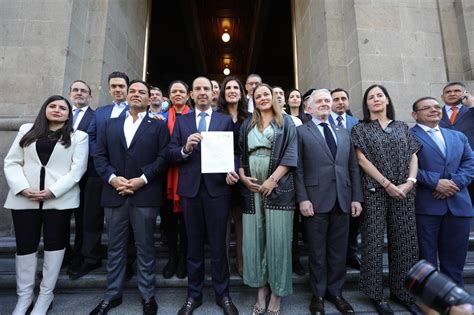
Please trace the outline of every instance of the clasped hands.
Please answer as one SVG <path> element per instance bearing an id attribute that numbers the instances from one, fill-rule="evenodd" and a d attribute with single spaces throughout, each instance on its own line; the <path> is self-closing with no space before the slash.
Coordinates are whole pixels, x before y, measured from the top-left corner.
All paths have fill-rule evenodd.
<path id="1" fill-rule="evenodd" d="M 263 194 L 266 197 L 270 195 L 275 187 L 277 187 L 277 183 L 273 180 L 269 178 L 267 179 L 260 185 L 257 182 L 257 178 L 244 176 L 240 176 L 242 182 L 250 191 L 255 192 L 259 192 Z"/>
<path id="2" fill-rule="evenodd" d="M 31 201 L 44 201 L 50 199 L 55 198 L 54 194 L 48 189 L 46 189 L 39 191 L 35 191 L 29 188 L 22 190 L 20 193 Z"/>
<path id="3" fill-rule="evenodd" d="M 116 190 L 120 196 L 132 195 L 136 191 L 145 185 L 145 182 L 142 178 L 138 177 L 133 178 L 129 180 L 121 176 L 117 176 L 113 178 L 112 178 L 110 182 L 110 186 L 111 184 Z"/>
<path id="4" fill-rule="evenodd" d="M 455 182 L 449 179 L 440 179 L 432 195 L 435 199 L 445 199 L 454 195 L 455 193 L 460 191 L 459 187 L 457 186 Z"/>

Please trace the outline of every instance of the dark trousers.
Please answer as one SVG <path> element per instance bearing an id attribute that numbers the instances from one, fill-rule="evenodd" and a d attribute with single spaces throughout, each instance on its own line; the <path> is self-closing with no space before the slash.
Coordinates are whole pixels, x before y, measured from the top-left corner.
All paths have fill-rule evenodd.
<path id="1" fill-rule="evenodd" d="M 449 212 L 444 215 L 416 215 L 416 219 L 420 251 L 420 258 L 425 259 L 437 267 L 439 257 L 440 271 L 448 276 L 462 288 L 464 284 L 463 279 L 463 270 L 468 250 L 470 229 L 472 217 L 456 217 Z"/>
<path id="2" fill-rule="evenodd" d="M 83 220 L 84 204 L 85 188 L 87 181 L 87 177 L 83 177 L 79 183 L 80 189 L 80 203 L 79 207 L 73 210 L 68 221 L 70 221 L 72 214 L 74 215 L 75 223 L 75 234 L 74 243 L 72 247 L 70 245 L 70 224 L 67 225 L 68 231 L 66 237 L 66 248 L 65 259 L 74 263 L 79 263 L 82 259 L 83 230 Z"/>
<path id="3" fill-rule="evenodd" d="M 204 267 L 204 246 L 207 234 L 210 247 L 211 255 L 211 269 L 212 281 L 216 297 L 218 299 L 229 295 L 229 270 L 226 252 L 226 232 L 227 224 L 230 208 L 230 195 L 226 195 L 215 197 L 211 197 L 208 193 L 204 183 L 201 183 L 200 190 L 197 196 L 193 198 L 181 198 L 181 203 L 183 211 L 188 240 L 188 253 L 187 260 L 188 282 L 188 297 L 196 299 L 202 299 L 202 292 L 205 272 Z"/>
<path id="4" fill-rule="evenodd" d="M 68 233 L 68 228 L 69 220 L 72 210 L 12 210 L 12 216 L 15 233 L 17 250 L 17 255 L 27 255 L 37 251 L 41 235 L 41 230 L 43 229 L 44 250 L 48 251 L 54 251 L 64 249 L 66 245 L 66 241 Z"/>
<path id="5" fill-rule="evenodd" d="M 176 254 L 179 248 L 179 252 L 185 252 L 187 247 L 187 241 L 186 232 L 183 213 L 173 213 L 173 200 L 167 199 L 166 198 L 164 206 L 161 209 L 160 213 L 162 221 L 164 232 L 166 236 L 168 243 L 168 247 L 171 254 Z"/>
<path id="6" fill-rule="evenodd" d="M 309 245 L 309 259 L 310 281 L 314 296 L 323 297 L 327 293 L 338 296 L 342 295 L 342 289 L 345 281 L 346 271 L 346 251 L 341 249 L 347 248 L 349 228 L 349 214 L 342 212 L 336 201 L 336 205 L 329 213 L 316 213 L 311 217 L 305 217 L 303 220 Z"/>
<path id="7" fill-rule="evenodd" d="M 351 258 L 357 256 L 358 251 L 359 247 L 358 243 L 359 227 L 360 217 L 354 217 L 350 216 L 349 231 L 349 238 L 347 250 L 347 258 Z"/>
<path id="8" fill-rule="evenodd" d="M 301 216 L 301 215 L 299 211 L 300 210 L 296 210 L 294 214 L 293 221 L 293 229 L 292 250 L 292 257 L 293 261 L 294 261 L 299 259 L 300 253 L 298 245 L 299 237 L 299 233 L 301 229 L 301 220 L 300 222 Z M 297 204 L 297 209 L 298 209 L 299 206 Z"/>
<path id="9" fill-rule="evenodd" d="M 113 208 L 105 208 L 105 215 L 109 241 L 107 267 L 107 288 L 105 293 L 104 300 L 110 301 L 121 297 L 126 268 L 127 251 L 126 247 L 129 242 L 129 233 L 134 234 L 138 254 L 137 281 L 139 290 L 143 299 L 148 299 L 154 296 L 155 292 L 155 266 L 154 229 L 156 225 L 156 219 L 158 211 L 158 207 L 138 207 L 131 205 L 128 198 L 122 206 Z M 128 230 L 131 225 L 132 229 Z"/>
<path id="10" fill-rule="evenodd" d="M 96 264 L 102 261 L 101 248 L 101 239 L 104 227 L 104 210 L 101 206 L 101 194 L 104 183 L 100 177 L 89 177 L 86 183 L 84 191 L 84 204 L 82 229 L 83 233 L 82 255 L 85 262 L 89 264 Z M 136 252 L 133 235 L 131 227 L 129 227 L 130 233 L 129 237 L 127 263 L 132 264 L 136 258 Z"/>

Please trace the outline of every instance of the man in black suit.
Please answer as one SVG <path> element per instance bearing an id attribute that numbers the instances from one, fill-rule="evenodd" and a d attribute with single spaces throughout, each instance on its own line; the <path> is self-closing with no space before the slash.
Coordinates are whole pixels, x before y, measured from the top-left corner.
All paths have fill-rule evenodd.
<path id="1" fill-rule="evenodd" d="M 73 126 L 74 130 L 78 130 L 86 132 L 91 122 L 95 115 L 95 111 L 89 106 L 92 99 L 91 88 L 84 80 L 75 80 L 70 87 L 69 98 L 73 106 Z M 68 275 L 79 267 L 83 258 L 81 251 L 83 242 L 83 222 L 84 204 L 87 197 L 84 192 L 88 176 L 86 171 L 80 182 L 80 207 L 74 210 L 75 226 L 75 234 L 74 245 L 72 248 L 68 245 L 66 252 L 65 259 L 66 263 L 71 263 L 71 264 L 68 270 Z M 88 164 L 88 168 L 92 166 L 92 161 L 90 160 Z M 69 244 L 69 240 L 68 238 L 67 244 Z"/>
<path id="2" fill-rule="evenodd" d="M 180 169 L 177 192 L 180 197 L 185 223 L 188 241 L 187 269 L 188 273 L 188 296 L 187 300 L 178 312 L 179 315 L 192 314 L 194 310 L 202 304 L 202 291 L 204 283 L 204 250 L 205 238 L 207 234 L 211 252 L 211 269 L 213 285 L 216 297 L 216 303 L 223 309 L 225 314 L 239 314 L 229 295 L 229 271 L 226 250 L 226 238 L 227 222 L 229 214 L 231 189 L 226 183 L 226 179 L 235 182 L 224 174 L 201 174 L 201 153 L 200 142 L 202 138 L 201 131 L 233 131 L 232 117 L 212 110 L 211 106 L 212 94 L 212 83 L 207 77 L 198 77 L 193 82 L 191 95 L 196 105 L 194 112 L 178 117 L 175 124 L 169 151 L 169 161 L 180 163 Z"/>
<path id="3" fill-rule="evenodd" d="M 127 254 L 126 250 L 130 224 L 132 228 L 137 250 L 138 272 L 138 287 L 142 298 L 143 314 L 156 314 L 158 308 L 154 297 L 155 293 L 155 262 L 154 229 L 159 208 L 162 204 L 162 193 L 163 177 L 166 173 L 166 148 L 169 141 L 169 133 L 166 123 L 149 117 L 146 110 L 149 103 L 150 91 L 148 84 L 143 81 L 135 80 L 130 83 L 127 98 L 129 109 L 125 116 L 107 121 L 103 132 L 98 133 L 96 152 L 94 159 L 96 170 L 103 180 L 104 184 L 102 192 L 101 203 L 104 209 L 109 241 L 107 267 L 107 288 L 103 299 L 90 314 L 105 314 L 112 308 L 122 304 L 122 291 L 125 274 Z"/>
<path id="4" fill-rule="evenodd" d="M 308 109 L 313 118 L 297 129 L 298 135 L 298 149 L 299 161 L 295 176 L 296 195 L 306 231 L 309 249 L 310 281 L 313 293 L 310 309 L 311 314 L 324 314 L 324 297 L 334 304 L 339 311 L 344 314 L 355 313 L 352 307 L 342 296 L 342 289 L 345 281 L 346 269 L 346 251 L 348 240 L 350 215 L 359 216 L 362 210 L 361 204 L 363 197 L 360 179 L 359 168 L 350 136 L 347 129 L 329 125 L 328 121 L 331 111 L 332 100 L 329 90 L 321 89 L 313 92 L 308 101 Z"/>

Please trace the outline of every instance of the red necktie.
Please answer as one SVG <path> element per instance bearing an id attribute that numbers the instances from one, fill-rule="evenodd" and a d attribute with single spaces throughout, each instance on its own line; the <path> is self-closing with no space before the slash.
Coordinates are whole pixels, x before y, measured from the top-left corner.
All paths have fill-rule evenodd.
<path id="1" fill-rule="evenodd" d="M 451 109 L 452 113 L 450 117 L 450 123 L 453 124 L 454 124 L 456 117 L 458 113 L 458 109 L 457 106 L 451 106 Z"/>

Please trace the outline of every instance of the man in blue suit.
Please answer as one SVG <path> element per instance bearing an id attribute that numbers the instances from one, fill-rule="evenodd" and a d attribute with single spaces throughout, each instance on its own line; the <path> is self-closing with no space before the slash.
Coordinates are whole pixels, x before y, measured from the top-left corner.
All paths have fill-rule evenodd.
<path id="1" fill-rule="evenodd" d="M 414 102 L 412 116 L 418 123 L 411 130 L 423 146 L 418 152 L 418 166 L 416 204 L 416 219 L 420 251 L 420 256 L 436 266 L 439 258 L 440 266 L 440 271 L 452 278 L 458 285 L 463 286 L 463 277 L 462 273 L 467 253 L 471 221 L 474 212 L 467 188 L 474 178 L 474 156 L 466 136 L 460 132 L 438 127 L 442 116 L 442 109 L 437 100 L 431 97 L 423 97 Z"/>
<path id="2" fill-rule="evenodd" d="M 347 91 L 341 88 L 336 88 L 331 91 L 331 95 L 333 102 L 331 109 L 331 113 L 329 117 L 329 123 L 339 127 L 348 129 L 349 133 L 350 133 L 353 126 L 360 122 L 358 120 L 347 113 L 350 107 L 349 102 L 349 95 Z M 359 225 L 360 217 L 350 216 L 349 235 L 349 239 L 347 249 L 346 262 L 347 266 L 360 270 L 360 259 L 357 254 L 358 250 L 358 245 Z"/>
<path id="3" fill-rule="evenodd" d="M 226 236 L 227 222 L 230 209 L 230 201 L 231 189 L 226 183 L 226 174 L 201 174 L 201 161 L 200 142 L 202 138 L 201 131 L 233 131 L 231 116 L 211 110 L 212 92 L 212 83 L 207 77 L 198 77 L 193 82 L 191 95 L 196 105 L 195 112 L 177 117 L 169 149 L 169 162 L 180 164 L 177 193 L 180 197 L 185 223 L 188 241 L 187 269 L 188 273 L 188 296 L 186 301 L 178 312 L 179 315 L 192 314 L 194 310 L 202 304 L 202 292 L 204 281 L 204 250 L 205 238 L 207 234 L 211 251 L 211 268 L 212 280 L 216 298 L 216 303 L 223 309 L 225 314 L 239 314 L 229 295 L 229 271 L 226 250 Z"/>
<path id="4" fill-rule="evenodd" d="M 83 260 L 80 266 L 72 270 L 69 274 L 71 279 L 75 280 L 102 266 L 101 249 L 101 237 L 103 230 L 104 214 L 103 209 L 100 205 L 101 194 L 103 183 L 95 169 L 94 163 L 90 163 L 87 173 L 88 179 L 84 189 L 85 195 L 89 197 L 84 201 L 83 232 L 83 241 L 82 252 Z M 108 78 L 109 92 L 113 100 L 112 104 L 107 105 L 97 108 L 95 115 L 90 122 L 87 131 L 89 135 L 89 154 L 91 158 L 95 155 L 97 136 L 103 131 L 107 121 L 112 118 L 123 117 L 128 109 L 126 98 L 129 81 L 128 76 L 124 73 L 116 71 L 111 73 Z M 131 249 L 132 254 L 128 264 L 127 279 L 134 272 L 130 265 L 134 262 L 135 256 L 134 249 Z"/>
<path id="5" fill-rule="evenodd" d="M 122 301 L 122 289 L 125 275 L 128 237 L 130 224 L 135 238 L 138 256 L 138 287 L 141 294 L 143 307 L 143 314 L 157 314 L 157 305 L 155 299 L 155 264 L 154 229 L 159 208 L 162 204 L 162 193 L 163 177 L 166 173 L 166 150 L 169 140 L 169 132 L 165 122 L 151 118 L 147 114 L 147 107 L 149 103 L 150 90 L 148 84 L 143 81 L 135 80 L 130 83 L 127 100 L 130 107 L 125 116 L 107 121 L 103 131 L 98 134 L 96 152 L 94 159 L 97 171 L 104 182 L 102 193 L 101 202 L 104 209 L 109 241 L 107 267 L 107 287 L 103 300 L 91 313 L 92 315 L 105 314 L 112 308 L 119 305 Z"/>
<path id="6" fill-rule="evenodd" d="M 460 82 L 449 82 L 443 89 L 442 98 L 445 104 L 443 108 L 443 115 L 439 125 L 444 128 L 447 128 L 459 131 L 466 135 L 470 144 L 471 148 L 474 148 L 474 98 L 470 93 L 466 91 L 466 86 Z M 469 193 L 471 198 L 471 202 L 474 202 L 474 183 L 471 183 L 468 188 Z"/>

